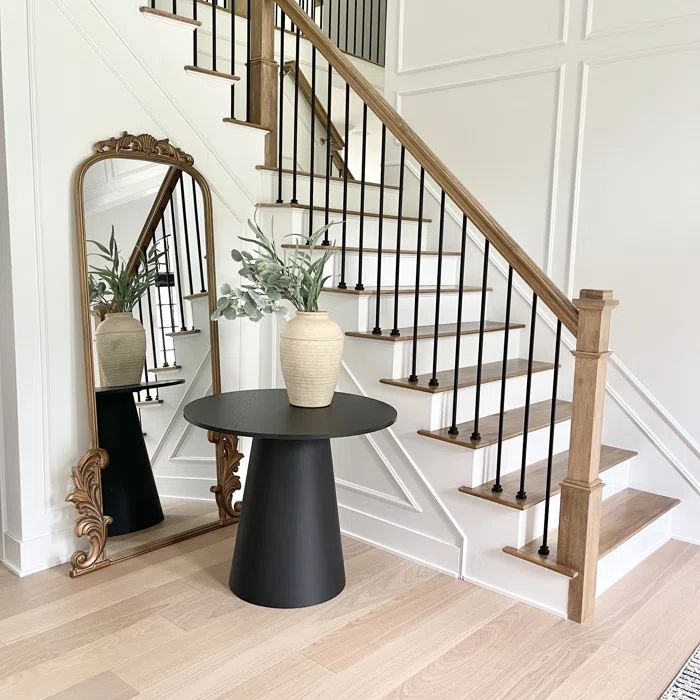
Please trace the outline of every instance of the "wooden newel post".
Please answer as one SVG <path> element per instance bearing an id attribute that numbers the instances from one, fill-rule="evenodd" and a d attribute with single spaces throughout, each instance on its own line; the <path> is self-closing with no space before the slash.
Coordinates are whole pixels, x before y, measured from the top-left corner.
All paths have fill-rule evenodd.
<path id="1" fill-rule="evenodd" d="M 557 561 L 579 572 L 577 577 L 570 582 L 568 604 L 568 618 L 582 623 L 593 614 L 595 605 L 597 568 L 599 548 L 601 507 L 603 482 L 599 478 L 603 410 L 605 393 L 611 311 L 618 304 L 610 290 L 581 290 L 580 298 L 573 301 L 579 312 L 575 365 L 568 473 L 561 485 L 561 500 L 557 554 Z"/>
<path id="2" fill-rule="evenodd" d="M 275 0 L 255 0 L 251 3 L 250 32 L 250 59 L 248 76 L 249 84 L 249 121 L 260 125 L 269 130 L 265 145 L 265 165 L 273 167 L 277 165 L 277 127 L 278 91 L 279 72 L 274 54 L 275 38 Z"/>

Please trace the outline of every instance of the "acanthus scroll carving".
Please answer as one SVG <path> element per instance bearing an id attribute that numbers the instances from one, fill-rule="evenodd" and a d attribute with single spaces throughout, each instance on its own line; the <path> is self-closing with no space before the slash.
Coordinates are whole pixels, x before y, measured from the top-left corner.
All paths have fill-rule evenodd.
<path id="1" fill-rule="evenodd" d="M 233 502 L 234 493 L 241 489 L 241 481 L 237 473 L 243 454 L 238 451 L 238 438 L 231 435 L 210 431 L 207 436 L 211 443 L 215 444 L 217 452 L 217 460 L 218 482 L 216 486 L 212 486 L 210 490 L 215 495 L 215 499 L 220 512 L 225 519 L 239 519 L 241 510 L 241 502 Z"/>
<path id="2" fill-rule="evenodd" d="M 87 451 L 72 469 L 72 477 L 76 490 L 65 499 L 74 504 L 79 514 L 74 530 L 76 537 L 88 537 L 90 546 L 87 551 L 79 550 L 74 553 L 71 559 L 71 576 L 77 576 L 97 568 L 102 561 L 107 539 L 107 528 L 114 520 L 109 516 L 105 516 L 102 511 L 101 484 L 101 471 L 110 463 L 108 454 L 104 449 L 95 448 Z"/>
<path id="3" fill-rule="evenodd" d="M 114 152 L 119 153 L 138 153 L 148 156 L 157 156 L 173 161 L 173 164 L 192 166 L 194 162 L 193 157 L 171 144 L 168 139 L 158 139 L 148 134 L 133 135 L 123 131 L 121 136 L 97 142 L 94 147 L 96 153 Z"/>

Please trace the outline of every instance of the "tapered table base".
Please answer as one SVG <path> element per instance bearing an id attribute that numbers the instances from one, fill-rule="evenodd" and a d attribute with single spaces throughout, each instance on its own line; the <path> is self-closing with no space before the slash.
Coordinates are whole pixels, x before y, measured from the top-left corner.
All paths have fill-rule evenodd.
<path id="1" fill-rule="evenodd" d="M 241 518 L 236 539 L 230 578 L 230 588 L 239 598 L 258 605 L 277 608 L 298 608 L 322 603 L 338 595 L 346 585 L 330 443 L 329 439 L 305 440 L 280 440 L 255 437 L 250 457 Z"/>

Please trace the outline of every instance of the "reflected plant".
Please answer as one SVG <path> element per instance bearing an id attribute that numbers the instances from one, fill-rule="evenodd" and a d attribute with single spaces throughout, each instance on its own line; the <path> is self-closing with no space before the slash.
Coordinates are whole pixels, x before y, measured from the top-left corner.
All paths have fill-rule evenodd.
<path id="1" fill-rule="evenodd" d="M 266 315 L 277 313 L 286 314 L 287 308 L 281 302 L 289 302 L 297 311 L 308 312 L 318 311 L 318 300 L 325 283 L 331 276 L 324 274 L 326 265 L 336 251 L 332 246 L 318 246 L 319 241 L 333 224 L 328 224 L 309 236 L 291 234 L 283 238 L 293 240 L 295 244 L 284 260 L 278 253 L 275 242 L 267 237 L 254 220 L 248 223 L 256 238 L 238 237 L 256 246 L 256 253 L 234 249 L 230 253 L 234 261 L 241 264 L 238 274 L 249 282 L 236 289 L 227 283 L 220 288 L 221 296 L 211 317 L 215 321 L 223 317 L 230 320 L 242 317 L 258 322 Z M 315 251 L 322 251 L 321 255 L 314 260 Z"/>
<path id="2" fill-rule="evenodd" d="M 114 225 L 112 227 L 108 247 L 94 240 L 87 241 L 97 247 L 97 252 L 91 253 L 107 263 L 104 267 L 90 266 L 88 276 L 88 290 L 90 303 L 102 317 L 107 313 L 131 312 L 138 301 L 155 283 L 158 275 L 158 261 L 165 252 L 152 247 L 146 256 L 142 251 L 140 263 L 134 271 L 130 272 L 125 261 L 121 256 L 116 242 Z"/>

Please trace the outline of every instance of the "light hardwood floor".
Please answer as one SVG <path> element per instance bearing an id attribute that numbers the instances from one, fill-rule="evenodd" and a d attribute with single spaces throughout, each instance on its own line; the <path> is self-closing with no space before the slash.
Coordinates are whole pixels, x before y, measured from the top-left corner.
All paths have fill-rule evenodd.
<path id="1" fill-rule="evenodd" d="M 674 541 L 666 545 L 600 599 L 596 620 L 581 627 L 467 583 L 453 579 L 352 540 L 345 540 L 347 590 L 325 605 L 299 610 L 272 610 L 249 605 L 235 598 L 226 588 L 234 530 L 228 527 L 75 580 L 68 579 L 66 566 L 18 580 L 0 566 L 0 699 L 123 700 L 135 698 L 238 700 L 266 698 L 368 699 L 373 698 L 534 698 L 657 699 L 700 640 L 700 548 Z"/>

